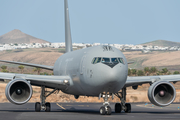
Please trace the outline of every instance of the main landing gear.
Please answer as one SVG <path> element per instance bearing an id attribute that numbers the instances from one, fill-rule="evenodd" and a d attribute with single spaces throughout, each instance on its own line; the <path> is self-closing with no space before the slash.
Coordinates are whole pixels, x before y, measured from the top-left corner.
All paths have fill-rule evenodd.
<path id="1" fill-rule="evenodd" d="M 54 89 L 54 90 L 48 93 L 49 92 L 45 90 L 45 86 L 42 86 L 41 89 L 42 89 L 41 92 L 41 98 L 40 96 L 41 100 L 41 104 L 40 102 L 36 102 L 35 105 L 35 110 L 36 112 L 40 112 L 41 110 L 45 110 L 46 112 L 50 112 L 51 110 L 51 104 L 49 102 L 45 102 L 46 98 L 57 90 L 59 89 Z"/>
<path id="2" fill-rule="evenodd" d="M 117 113 L 121 113 L 122 109 L 123 110 L 127 113 L 131 113 L 131 104 L 129 103 L 125 103 L 126 101 L 126 88 L 123 88 L 121 92 L 115 93 L 116 96 L 120 99 L 121 103 L 116 103 L 115 106 L 115 112 Z"/>

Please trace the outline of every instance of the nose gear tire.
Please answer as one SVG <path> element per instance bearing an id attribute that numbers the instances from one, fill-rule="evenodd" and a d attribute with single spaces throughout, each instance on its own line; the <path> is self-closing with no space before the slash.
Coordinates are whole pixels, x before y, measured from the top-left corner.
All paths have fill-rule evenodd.
<path id="1" fill-rule="evenodd" d="M 100 109 L 100 113 L 101 115 L 105 115 L 105 107 L 103 105 Z"/>

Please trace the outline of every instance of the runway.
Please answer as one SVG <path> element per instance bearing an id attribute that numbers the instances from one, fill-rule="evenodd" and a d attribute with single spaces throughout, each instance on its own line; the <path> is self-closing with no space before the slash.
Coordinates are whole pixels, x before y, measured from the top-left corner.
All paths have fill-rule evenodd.
<path id="1" fill-rule="evenodd" d="M 28 103 L 24 105 L 16 105 L 9 103 L 0 103 L 0 120 L 30 120 L 34 119 L 43 120 L 82 120 L 86 119 L 95 120 L 97 119 L 108 120 L 118 119 L 123 120 L 163 120 L 173 120 L 179 120 L 180 116 L 180 109 L 179 111 L 180 104 L 171 104 L 170 106 L 166 107 L 160 107 L 154 106 L 151 104 L 131 104 L 132 106 L 132 113 L 123 113 L 125 112 L 119 113 L 115 113 L 114 110 L 114 103 L 110 103 L 110 105 L 112 109 L 112 114 L 110 115 L 100 115 L 99 113 L 99 109 L 102 105 L 102 103 L 52 103 L 51 106 L 51 112 L 43 112 L 45 111 L 39 112 L 35 112 L 34 108 L 35 104 L 36 103 Z"/>

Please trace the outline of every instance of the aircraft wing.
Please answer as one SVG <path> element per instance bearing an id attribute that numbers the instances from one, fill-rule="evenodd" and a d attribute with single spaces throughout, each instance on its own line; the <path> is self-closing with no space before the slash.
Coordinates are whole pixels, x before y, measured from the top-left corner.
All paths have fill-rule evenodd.
<path id="1" fill-rule="evenodd" d="M 41 68 L 51 70 L 53 70 L 54 67 L 52 66 L 42 65 L 29 63 L 19 62 L 12 61 L 0 60 L 0 62 L 10 63 L 15 64 L 23 65 L 28 66 Z"/>
<path id="2" fill-rule="evenodd" d="M 24 79 L 30 82 L 31 85 L 40 86 L 45 86 L 51 88 L 58 88 L 62 90 L 62 89 L 66 89 L 68 86 L 73 84 L 71 79 L 70 76 L 52 76 L 40 75 L 36 75 L 20 74 L 8 73 L 4 73 L 0 72 L 0 76 L 1 82 L 3 79 L 7 80 L 20 79 Z"/>
<path id="3" fill-rule="evenodd" d="M 165 81 L 172 82 L 176 82 L 180 81 L 180 75 L 163 75 L 161 76 L 143 76 L 131 77 L 127 77 L 127 80 L 124 86 L 125 87 L 134 86 L 141 85 L 147 83 L 153 83 L 157 81 Z"/>

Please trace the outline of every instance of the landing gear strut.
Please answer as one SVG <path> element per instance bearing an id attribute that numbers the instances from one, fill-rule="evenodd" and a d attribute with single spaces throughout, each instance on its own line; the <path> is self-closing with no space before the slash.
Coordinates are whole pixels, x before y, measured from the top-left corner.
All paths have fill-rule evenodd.
<path id="1" fill-rule="evenodd" d="M 107 94 L 100 94 L 100 98 L 101 96 L 104 100 L 103 106 L 100 108 L 100 114 L 102 115 L 106 115 L 104 114 L 109 115 L 111 115 L 111 107 L 109 105 L 108 99 L 110 96 L 110 95 L 106 93 Z"/>
<path id="2" fill-rule="evenodd" d="M 116 103 L 115 106 L 115 112 L 118 113 L 119 113 L 123 110 L 127 113 L 131 113 L 131 104 L 130 103 L 126 103 L 126 88 L 123 88 L 121 92 L 115 93 L 116 96 L 120 99 L 121 103 Z"/>
<path id="3" fill-rule="evenodd" d="M 42 91 L 41 89 L 41 94 L 40 98 L 41 100 L 41 104 L 40 102 L 36 102 L 35 105 L 35 110 L 36 112 L 40 112 L 41 110 L 45 110 L 46 112 L 50 112 L 51 110 L 51 104 L 49 102 L 45 102 L 46 98 L 57 90 L 59 90 L 57 88 L 52 91 L 48 93 L 49 92 L 45 90 L 45 86 L 43 86 L 41 87 Z"/>

